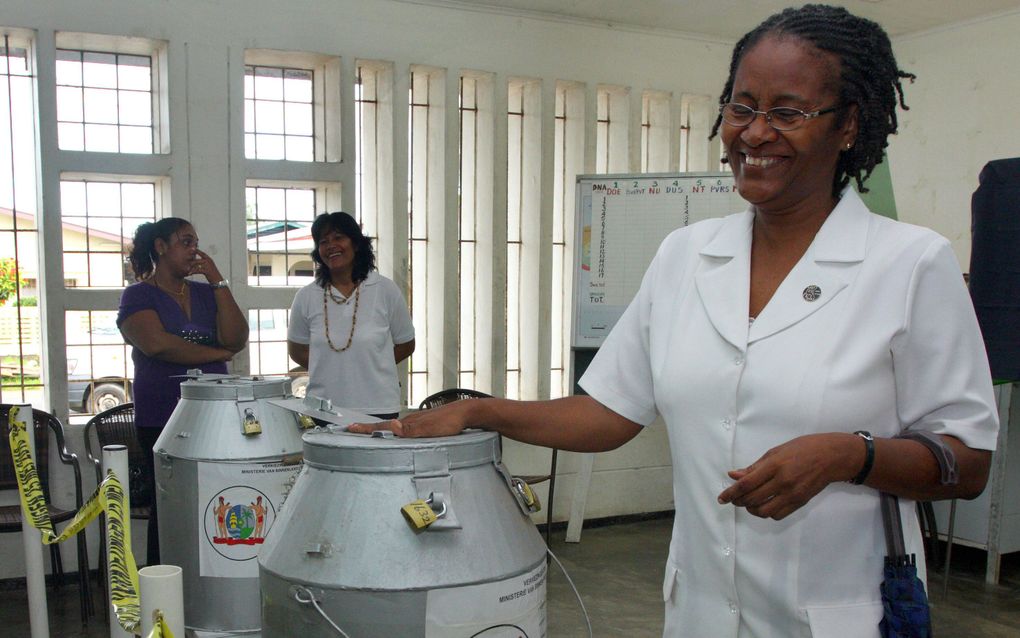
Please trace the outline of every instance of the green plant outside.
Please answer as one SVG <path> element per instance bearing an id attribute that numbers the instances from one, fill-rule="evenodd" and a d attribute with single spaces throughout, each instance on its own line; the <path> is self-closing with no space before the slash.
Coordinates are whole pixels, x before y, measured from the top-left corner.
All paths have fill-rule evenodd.
<path id="1" fill-rule="evenodd" d="M 0 304 L 2 304 L 12 297 L 15 297 L 21 282 L 16 260 L 11 258 L 0 259 Z"/>

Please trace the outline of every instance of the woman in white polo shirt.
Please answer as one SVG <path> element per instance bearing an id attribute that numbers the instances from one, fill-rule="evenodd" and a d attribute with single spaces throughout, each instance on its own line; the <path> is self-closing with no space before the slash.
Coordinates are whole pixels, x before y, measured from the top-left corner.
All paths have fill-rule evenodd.
<path id="1" fill-rule="evenodd" d="M 308 395 L 330 399 L 333 405 L 387 419 L 396 418 L 400 405 L 400 388 L 396 366 L 415 350 L 414 329 L 404 297 L 394 282 L 375 271 L 375 259 L 370 239 L 365 236 L 356 220 L 346 212 L 320 214 L 314 222 L 311 230 L 315 246 L 310 254 L 317 266 L 315 281 L 298 291 L 292 304 L 288 334 L 288 353 L 293 360 L 309 370 Z"/>

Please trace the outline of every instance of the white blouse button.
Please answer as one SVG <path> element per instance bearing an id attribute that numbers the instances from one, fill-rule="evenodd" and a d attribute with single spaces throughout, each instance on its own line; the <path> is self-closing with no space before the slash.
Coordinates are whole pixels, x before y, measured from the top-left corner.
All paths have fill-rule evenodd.
<path id="1" fill-rule="evenodd" d="M 732 601 L 733 600 L 729 601 L 729 608 L 730 612 L 734 614 L 738 613 L 738 608 L 736 604 Z"/>
<path id="2" fill-rule="evenodd" d="M 729 418 L 725 418 L 722 420 L 722 424 L 724 428 L 724 429 L 729 430 L 732 424 L 731 420 Z"/>
<path id="3" fill-rule="evenodd" d="M 738 357 L 734 357 L 733 361 L 735 365 L 739 366 L 743 365 L 744 361 L 744 358 L 740 356 L 736 356 Z"/>
<path id="4" fill-rule="evenodd" d="M 723 548 L 723 554 L 726 556 L 731 556 L 733 552 L 732 548 L 728 546 L 727 546 Z"/>

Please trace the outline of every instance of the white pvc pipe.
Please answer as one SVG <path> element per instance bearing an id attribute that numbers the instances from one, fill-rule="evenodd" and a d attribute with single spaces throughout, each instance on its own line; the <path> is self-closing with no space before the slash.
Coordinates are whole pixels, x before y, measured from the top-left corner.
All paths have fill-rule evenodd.
<path id="1" fill-rule="evenodd" d="M 122 485 L 124 496 L 125 525 L 131 525 L 129 496 L 130 492 L 129 479 L 129 457 L 126 445 L 117 444 L 104 446 L 102 452 L 102 458 L 103 476 L 105 477 L 108 471 L 112 470 Z M 133 638 L 133 635 L 122 628 L 114 612 L 112 603 L 108 600 L 104 602 L 109 606 L 109 629 L 111 638 Z M 105 554 L 109 563 L 110 550 L 109 545 L 110 537 L 107 533 L 106 538 L 107 545 Z M 109 593 L 110 574 L 107 570 L 107 590 Z M 100 566 L 101 569 L 108 569 L 108 566 Z"/>
<path id="2" fill-rule="evenodd" d="M 183 580 L 181 567 L 172 565 L 155 565 L 145 567 L 139 570 L 139 576 L 142 636 L 148 636 L 154 625 L 154 611 L 161 611 L 166 624 L 174 636 L 185 636 L 183 596 Z"/>
<path id="3" fill-rule="evenodd" d="M 32 527 L 27 513 L 23 509 L 21 519 L 26 572 L 26 579 L 29 607 L 30 632 L 31 638 L 49 638 L 49 632 L 47 606 L 47 598 L 45 586 L 44 548 L 41 532 Z M 16 420 L 26 423 L 30 453 L 33 463 L 36 463 L 35 428 L 31 404 L 15 404 L 11 409 Z"/>

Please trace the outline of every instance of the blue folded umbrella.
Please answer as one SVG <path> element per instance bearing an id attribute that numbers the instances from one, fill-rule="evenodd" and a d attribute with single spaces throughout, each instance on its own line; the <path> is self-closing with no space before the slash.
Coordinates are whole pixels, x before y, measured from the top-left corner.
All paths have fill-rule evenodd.
<path id="1" fill-rule="evenodd" d="M 923 584 L 917 575 L 916 558 L 914 554 L 906 555 L 897 497 L 882 492 L 881 503 L 886 535 L 888 555 L 885 560 L 884 579 L 880 588 L 884 611 L 879 627 L 882 638 L 930 638 L 932 634 L 929 604 Z"/>
<path id="2" fill-rule="evenodd" d="M 923 584 L 917 575 L 916 564 L 914 554 L 901 561 L 887 557 L 884 569 L 884 579 L 881 587 L 884 615 L 879 627 L 882 638 L 927 638 L 932 635 L 930 612 L 927 596 Z"/>

